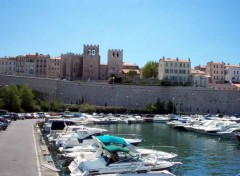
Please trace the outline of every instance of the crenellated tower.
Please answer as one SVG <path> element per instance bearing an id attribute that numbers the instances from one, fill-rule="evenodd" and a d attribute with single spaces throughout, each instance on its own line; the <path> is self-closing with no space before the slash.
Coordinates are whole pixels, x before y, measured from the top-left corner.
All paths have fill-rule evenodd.
<path id="1" fill-rule="evenodd" d="M 108 76 L 110 76 L 114 74 L 115 75 L 121 75 L 122 73 L 123 65 L 122 67 L 123 63 L 123 50 L 117 49 L 112 49 L 110 50 L 109 48 L 108 53 Z"/>
<path id="2" fill-rule="evenodd" d="M 100 70 L 100 60 L 99 49 L 99 45 L 84 45 L 83 52 L 83 63 L 82 76 L 82 80 L 99 80 Z"/>

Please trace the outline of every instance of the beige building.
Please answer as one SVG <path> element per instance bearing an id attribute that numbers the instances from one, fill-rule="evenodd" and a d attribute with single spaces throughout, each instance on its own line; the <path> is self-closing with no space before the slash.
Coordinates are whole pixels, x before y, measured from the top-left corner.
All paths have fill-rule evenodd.
<path id="1" fill-rule="evenodd" d="M 108 66 L 107 64 L 108 70 L 108 77 L 110 77 L 112 75 L 120 76 L 122 75 L 123 65 L 123 50 L 116 49 L 112 50 L 109 49 L 108 52 Z"/>
<path id="2" fill-rule="evenodd" d="M 212 62 L 208 62 L 206 68 L 206 73 L 212 77 L 212 82 L 210 83 L 224 83 L 225 77 L 224 69 L 225 65 L 223 62 L 214 62 L 210 61 Z"/>
<path id="3" fill-rule="evenodd" d="M 15 74 L 16 64 L 16 59 L 13 57 L 3 57 L 5 58 L 0 58 L 0 74 L 13 75 Z"/>
<path id="4" fill-rule="evenodd" d="M 173 59 L 163 57 L 159 60 L 158 73 L 158 79 L 161 80 L 168 80 L 172 82 L 174 84 L 178 84 L 182 85 L 185 83 L 189 83 L 192 81 L 190 76 L 191 72 L 191 64 L 190 59 L 186 60 L 180 60 L 179 58 Z"/>
<path id="5" fill-rule="evenodd" d="M 136 76 L 136 77 L 140 77 L 141 71 L 138 65 L 134 64 L 126 63 L 128 62 L 123 62 L 123 66 L 121 67 L 123 67 L 122 72 L 124 75 L 128 75 L 130 71 L 135 71 L 137 75 Z"/>
<path id="6" fill-rule="evenodd" d="M 211 76 L 208 75 L 204 72 L 200 70 L 191 69 L 191 74 L 193 82 L 193 86 L 196 87 L 208 87 L 209 81 L 211 80 Z"/>
<path id="7" fill-rule="evenodd" d="M 48 73 L 47 77 L 50 78 L 56 79 L 60 79 L 60 69 L 61 61 L 61 57 L 57 57 L 53 58 L 50 58 L 50 59 L 48 67 Z"/>
<path id="8" fill-rule="evenodd" d="M 36 55 L 27 55 L 23 58 L 25 59 L 24 70 L 24 75 L 27 76 L 31 76 L 29 77 L 33 76 L 32 77 L 36 75 Z"/>
<path id="9" fill-rule="evenodd" d="M 25 75 L 25 56 L 17 56 L 16 59 L 16 70 L 15 68 L 16 72 L 16 75 L 20 75 L 21 76 Z"/>

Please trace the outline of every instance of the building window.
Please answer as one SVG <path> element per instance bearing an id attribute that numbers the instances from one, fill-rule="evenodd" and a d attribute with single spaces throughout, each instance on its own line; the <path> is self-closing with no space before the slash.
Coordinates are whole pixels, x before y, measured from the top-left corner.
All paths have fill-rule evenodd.
<path id="1" fill-rule="evenodd" d="M 119 53 L 117 51 L 117 57 L 119 57 Z"/>
<path id="2" fill-rule="evenodd" d="M 165 63 L 165 66 L 168 67 L 168 63 Z"/>
<path id="3" fill-rule="evenodd" d="M 92 55 L 95 55 L 95 50 L 92 50 Z"/>
<path id="4" fill-rule="evenodd" d="M 175 67 L 177 67 L 177 63 L 175 63 Z"/>
<path id="5" fill-rule="evenodd" d="M 90 55 L 91 55 L 91 50 L 88 50 L 87 54 Z"/>
<path id="6" fill-rule="evenodd" d="M 173 67 L 173 63 L 171 63 L 171 67 Z"/>
<path id="7" fill-rule="evenodd" d="M 165 69 L 165 73 L 169 73 L 169 70 L 167 69 Z"/>

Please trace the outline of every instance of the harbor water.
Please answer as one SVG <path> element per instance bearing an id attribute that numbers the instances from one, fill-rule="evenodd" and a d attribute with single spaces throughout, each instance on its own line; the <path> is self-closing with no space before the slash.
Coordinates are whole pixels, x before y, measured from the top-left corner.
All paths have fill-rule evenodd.
<path id="1" fill-rule="evenodd" d="M 174 173 L 179 176 L 236 176 L 240 174 L 240 145 L 237 139 L 222 139 L 216 136 L 210 136 L 203 134 L 199 134 L 194 132 L 186 131 L 181 131 L 176 129 L 170 128 L 167 124 L 157 123 L 145 123 L 141 124 L 123 124 L 101 125 L 94 125 L 97 127 L 104 128 L 108 130 L 109 134 L 139 134 L 143 136 L 144 140 L 138 147 L 151 148 L 168 152 L 173 152 L 179 155 L 175 160 L 184 163 L 178 167 Z"/>

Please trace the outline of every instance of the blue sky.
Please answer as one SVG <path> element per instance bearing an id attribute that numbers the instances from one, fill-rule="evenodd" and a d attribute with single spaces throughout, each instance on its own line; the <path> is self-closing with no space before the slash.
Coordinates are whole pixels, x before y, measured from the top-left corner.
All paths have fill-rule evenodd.
<path id="1" fill-rule="evenodd" d="M 157 61 L 163 56 L 172 58 L 179 57 L 180 59 L 191 58 L 192 66 L 201 65 L 205 65 L 209 61 L 224 61 L 225 63 L 240 64 L 240 0 L 122 0 L 0 0 L 0 57 L 9 56 L 14 56 L 36 52 L 53 56 L 58 56 L 65 52 L 82 53 L 84 44 L 100 44 L 101 63 L 107 63 L 107 53 L 108 49 L 124 49 L 124 61 L 137 64 L 142 67 L 149 60 Z"/>

